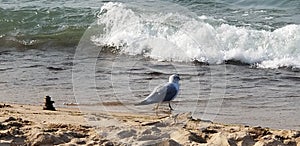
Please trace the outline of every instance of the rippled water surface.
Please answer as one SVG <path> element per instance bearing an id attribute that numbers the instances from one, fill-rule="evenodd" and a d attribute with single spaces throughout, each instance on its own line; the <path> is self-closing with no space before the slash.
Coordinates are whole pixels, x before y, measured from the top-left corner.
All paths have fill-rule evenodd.
<path id="1" fill-rule="evenodd" d="M 229 0 L 199 1 L 194 0 L 142 1 L 100 1 L 96 0 L 80 1 L 66 0 L 62 1 L 0 0 L 0 101 L 27 104 L 42 105 L 44 95 L 52 96 L 56 106 L 65 107 L 65 103 L 79 103 L 83 109 L 140 112 L 146 113 L 152 110 L 153 105 L 136 107 L 132 105 L 144 98 L 158 85 L 167 82 L 169 76 L 174 73 L 181 74 L 180 93 L 172 105 L 176 112 L 192 112 L 193 116 L 218 122 L 233 123 L 288 129 L 300 129 L 299 101 L 300 85 L 300 2 L 291 0 L 275 1 L 244 0 L 238 1 Z M 103 110 L 102 104 L 111 105 Z"/>

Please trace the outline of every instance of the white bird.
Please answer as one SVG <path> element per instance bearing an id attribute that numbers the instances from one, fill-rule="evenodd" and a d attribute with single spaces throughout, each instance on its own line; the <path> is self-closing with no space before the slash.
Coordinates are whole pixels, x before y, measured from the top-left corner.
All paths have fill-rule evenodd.
<path id="1" fill-rule="evenodd" d="M 179 82 L 180 78 L 178 74 L 174 74 L 169 77 L 169 82 L 163 85 L 160 85 L 155 88 L 149 96 L 147 96 L 144 100 L 137 104 L 134 105 L 146 105 L 156 103 L 158 103 L 156 107 L 156 109 L 157 109 L 160 103 L 164 102 L 168 102 L 170 110 L 173 110 L 170 104 L 171 100 L 173 100 L 177 95 L 179 91 Z"/>

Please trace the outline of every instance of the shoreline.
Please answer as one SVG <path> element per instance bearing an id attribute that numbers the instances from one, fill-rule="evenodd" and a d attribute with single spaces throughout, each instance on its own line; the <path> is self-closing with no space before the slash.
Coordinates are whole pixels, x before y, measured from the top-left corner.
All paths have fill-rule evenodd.
<path id="1" fill-rule="evenodd" d="M 239 146 L 246 145 L 264 146 L 265 145 L 284 145 L 293 146 L 300 145 L 300 131 L 294 130 L 281 130 L 266 128 L 240 125 L 216 123 L 192 118 L 189 113 L 170 114 L 172 115 L 164 114 L 159 116 L 153 115 L 126 113 L 119 113 L 115 112 L 111 113 L 99 112 L 92 111 L 92 112 L 83 113 L 77 108 L 72 107 L 62 108 L 58 108 L 54 111 L 41 110 L 43 106 L 14 104 L 8 104 L 0 103 L 0 144 L 3 145 L 199 145 L 203 146 L 208 145 L 235 145 Z"/>

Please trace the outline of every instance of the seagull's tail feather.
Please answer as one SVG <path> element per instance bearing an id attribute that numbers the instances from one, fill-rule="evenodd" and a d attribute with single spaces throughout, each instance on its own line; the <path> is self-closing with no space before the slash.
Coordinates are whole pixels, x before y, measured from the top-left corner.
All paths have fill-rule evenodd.
<path id="1" fill-rule="evenodd" d="M 139 103 L 133 105 L 137 106 L 150 104 L 146 101 L 148 100 L 145 100 Z"/>

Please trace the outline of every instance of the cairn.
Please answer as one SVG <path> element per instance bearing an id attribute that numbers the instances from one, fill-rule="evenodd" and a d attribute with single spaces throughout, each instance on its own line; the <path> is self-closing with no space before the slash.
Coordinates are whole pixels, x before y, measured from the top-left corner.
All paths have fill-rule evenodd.
<path id="1" fill-rule="evenodd" d="M 51 97 L 49 96 L 45 96 L 44 105 L 43 110 L 50 110 L 55 111 L 56 110 L 54 106 L 53 105 L 54 101 L 51 101 Z"/>

